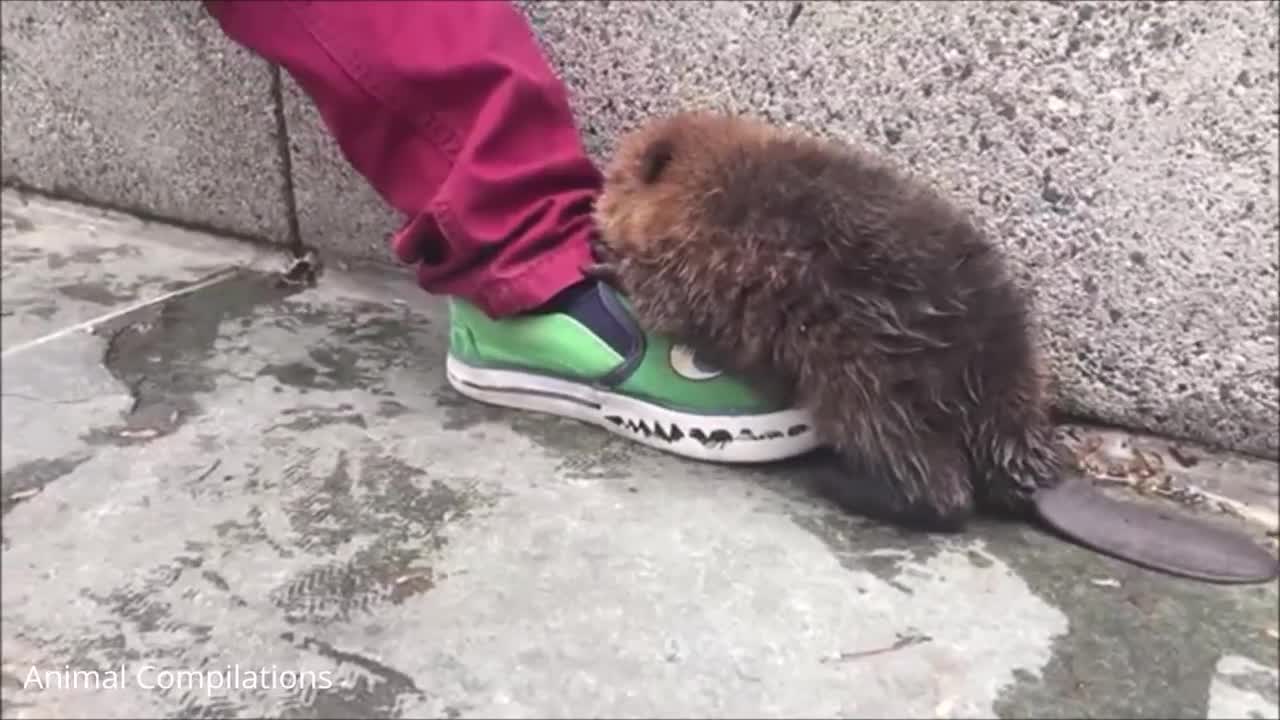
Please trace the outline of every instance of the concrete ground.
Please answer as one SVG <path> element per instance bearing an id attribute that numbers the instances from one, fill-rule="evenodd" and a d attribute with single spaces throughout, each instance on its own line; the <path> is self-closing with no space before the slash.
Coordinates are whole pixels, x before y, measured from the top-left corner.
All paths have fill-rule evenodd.
<path id="1" fill-rule="evenodd" d="M 277 288 L 269 275 L 285 263 L 276 252 L 6 192 L 3 236 L 3 714 L 7 717 L 281 716 L 614 717 L 1278 717 L 1277 585 L 1225 588 L 1169 578 L 1098 556 L 1029 528 L 983 523 L 958 538 L 912 536 L 838 512 L 812 496 L 806 483 L 815 461 L 746 469 L 682 461 L 572 422 L 485 407 L 459 397 L 444 382 L 445 319 L 440 302 L 414 289 L 408 273 L 329 268 L 315 288 Z M 1264 542 L 1276 521 L 1275 465 L 1144 438 L 1074 427 L 1074 442 L 1133 496 L 1134 457 L 1164 460 L 1144 499 L 1246 528 Z"/>

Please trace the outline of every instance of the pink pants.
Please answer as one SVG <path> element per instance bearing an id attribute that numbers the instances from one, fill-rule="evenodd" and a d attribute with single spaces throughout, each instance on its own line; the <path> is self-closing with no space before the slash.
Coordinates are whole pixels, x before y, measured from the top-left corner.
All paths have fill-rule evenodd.
<path id="1" fill-rule="evenodd" d="M 205 5 L 231 39 L 284 69 L 310 97 L 345 158 L 407 222 L 392 237 L 392 251 L 401 262 L 418 264 L 417 279 L 423 290 L 469 299 L 495 317 L 530 309 L 581 278 L 581 267 L 590 260 L 591 207 L 601 179 L 581 143 L 564 87 L 552 71 L 520 10 L 504 1 L 402 1 L 205 0 Z"/>

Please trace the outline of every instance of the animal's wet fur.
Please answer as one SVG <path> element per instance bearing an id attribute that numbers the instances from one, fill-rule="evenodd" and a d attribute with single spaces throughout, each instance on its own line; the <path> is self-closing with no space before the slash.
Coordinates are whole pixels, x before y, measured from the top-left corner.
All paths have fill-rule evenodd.
<path id="1" fill-rule="evenodd" d="M 975 222 L 928 187 L 866 152 L 741 116 L 688 111 L 652 122 L 622 138 L 606 173 L 605 189 L 596 204 L 600 262 L 592 274 L 610 279 L 628 294 L 642 324 L 710 353 L 727 368 L 762 382 L 780 382 L 813 409 L 822 439 L 848 463 L 847 482 L 827 488 L 858 511 L 933 530 L 960 530 L 978 509 L 1029 516 L 1035 491 L 1058 483 L 1065 459 L 1054 442 L 1028 300 Z M 862 485 L 878 482 L 870 496 Z"/>

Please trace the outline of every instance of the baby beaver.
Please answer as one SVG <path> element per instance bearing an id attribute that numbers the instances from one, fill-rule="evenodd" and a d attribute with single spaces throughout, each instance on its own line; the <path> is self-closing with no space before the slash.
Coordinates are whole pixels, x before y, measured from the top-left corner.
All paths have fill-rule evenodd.
<path id="1" fill-rule="evenodd" d="M 1040 356 L 1032 339 L 1030 303 L 1015 284 L 999 252 L 968 217 L 935 192 L 864 152 L 740 116 L 688 111 L 652 122 L 624 137 L 605 173 L 605 188 L 596 204 L 599 263 L 588 272 L 615 284 L 628 297 L 641 324 L 700 350 L 734 373 L 790 392 L 811 409 L 819 433 L 847 470 L 830 490 L 845 507 L 918 529 L 960 531 L 977 510 L 1039 520 L 1076 542 L 1149 568 L 1221 582 L 1259 582 L 1277 576 L 1277 560 L 1247 538 L 1105 498 L 1085 479 L 1073 475 L 1053 437 Z"/>

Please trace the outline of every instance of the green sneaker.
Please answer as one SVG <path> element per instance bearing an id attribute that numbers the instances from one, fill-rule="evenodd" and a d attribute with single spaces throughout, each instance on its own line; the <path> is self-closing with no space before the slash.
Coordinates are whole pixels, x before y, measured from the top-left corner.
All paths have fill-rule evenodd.
<path id="1" fill-rule="evenodd" d="M 621 353 L 571 314 L 549 313 L 494 320 L 470 303 L 450 298 L 450 346 L 447 358 L 447 379 L 455 390 L 473 400 L 505 407 L 547 413 L 587 422 L 651 447 L 691 459 L 731 463 L 769 462 L 804 454 L 819 445 L 808 410 L 771 404 L 739 380 L 699 364 L 690 349 L 642 332 L 620 298 L 602 284 L 593 302 L 629 335 L 628 352 Z"/>

